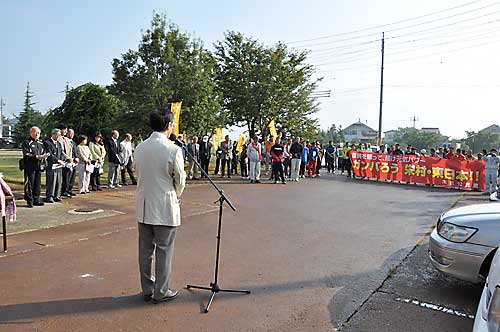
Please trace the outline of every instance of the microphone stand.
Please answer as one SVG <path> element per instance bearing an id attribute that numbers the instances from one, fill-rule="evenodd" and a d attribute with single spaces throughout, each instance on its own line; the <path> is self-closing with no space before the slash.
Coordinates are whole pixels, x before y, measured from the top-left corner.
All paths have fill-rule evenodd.
<path id="1" fill-rule="evenodd" d="M 211 291 L 211 295 L 207 305 L 204 310 L 204 313 L 208 313 L 210 307 L 213 301 L 216 294 L 220 292 L 239 293 L 250 294 L 251 292 L 247 290 L 221 289 L 218 283 L 220 253 L 221 231 L 222 224 L 223 206 L 225 201 L 234 212 L 236 209 L 232 203 L 228 198 L 222 189 L 219 188 L 212 179 L 205 171 L 198 162 L 188 150 L 184 145 L 182 148 L 195 165 L 200 169 L 202 174 L 207 177 L 207 178 L 211 184 L 219 194 L 219 199 L 215 203 L 219 203 L 218 227 L 217 234 L 217 246 L 216 253 L 215 266 L 214 281 L 209 284 L 209 287 L 188 284 L 185 289 L 199 289 L 204 290 Z"/>

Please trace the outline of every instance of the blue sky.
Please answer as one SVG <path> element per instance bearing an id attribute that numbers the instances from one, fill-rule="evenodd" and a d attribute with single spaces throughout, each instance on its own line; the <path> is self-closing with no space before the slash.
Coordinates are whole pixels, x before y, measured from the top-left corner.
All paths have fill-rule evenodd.
<path id="1" fill-rule="evenodd" d="M 498 121 L 500 59 L 499 55 L 500 5 L 492 0 L 469 1 L 431 0 L 412 1 L 366 0 L 344 1 L 270 1 L 166 1 L 148 0 L 68 1 L 0 0 L 0 34 L 2 46 L 0 54 L 0 93 L 5 103 L 5 115 L 10 116 L 21 111 L 26 82 L 30 81 L 38 109 L 43 112 L 61 103 L 66 82 L 73 86 L 89 82 L 108 85 L 111 81 L 111 60 L 131 48 L 137 48 L 142 30 L 148 27 L 154 11 L 164 13 L 183 29 L 202 39 L 209 48 L 229 30 L 239 31 L 266 44 L 272 44 L 280 40 L 288 42 L 317 38 L 395 22 L 451 8 L 457 8 L 423 18 L 357 33 L 288 45 L 301 49 L 312 49 L 310 61 L 318 66 L 318 75 L 325 77 L 319 90 L 332 90 L 333 97 L 321 100 L 321 110 L 317 115 L 324 129 L 334 122 L 345 127 L 358 119 L 377 129 L 380 61 L 380 42 L 362 44 L 379 38 L 382 31 L 394 30 L 387 33 L 383 131 L 413 124 L 409 118 L 417 115 L 417 127 L 440 127 L 444 134 L 460 138 L 469 129 L 478 130 Z"/>

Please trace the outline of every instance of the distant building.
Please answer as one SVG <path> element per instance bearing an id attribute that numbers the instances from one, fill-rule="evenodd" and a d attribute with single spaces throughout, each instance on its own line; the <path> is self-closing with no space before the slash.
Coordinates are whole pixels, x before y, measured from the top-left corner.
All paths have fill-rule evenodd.
<path id="1" fill-rule="evenodd" d="M 365 124 L 359 121 L 352 124 L 342 130 L 344 136 L 346 141 L 351 142 L 372 143 L 376 140 L 378 132 Z"/>
<path id="2" fill-rule="evenodd" d="M 440 135 L 440 131 L 439 128 L 428 127 L 426 128 L 421 128 L 421 131 L 425 133 L 436 134 Z"/>
<path id="3" fill-rule="evenodd" d="M 490 126 L 483 129 L 479 131 L 479 133 L 486 134 L 500 134 L 500 126 L 494 124 Z"/>
<path id="4" fill-rule="evenodd" d="M 382 141 L 384 144 L 388 144 L 397 143 L 395 142 L 396 134 L 400 131 L 396 130 L 390 130 L 385 132 L 384 131 L 384 136 Z"/>

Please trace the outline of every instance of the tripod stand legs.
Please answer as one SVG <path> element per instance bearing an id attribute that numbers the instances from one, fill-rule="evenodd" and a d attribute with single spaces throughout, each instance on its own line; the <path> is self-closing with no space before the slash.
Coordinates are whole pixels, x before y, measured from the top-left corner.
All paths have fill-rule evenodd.
<path id="1" fill-rule="evenodd" d="M 204 311 L 204 313 L 208 313 L 210 307 L 217 293 L 220 292 L 237 293 L 248 294 L 252 293 L 248 290 L 241 290 L 225 289 L 221 289 L 217 284 L 211 283 L 211 287 L 198 286 L 192 285 L 187 285 L 186 288 L 189 289 L 198 289 L 211 291 L 212 293 L 206 307 Z"/>

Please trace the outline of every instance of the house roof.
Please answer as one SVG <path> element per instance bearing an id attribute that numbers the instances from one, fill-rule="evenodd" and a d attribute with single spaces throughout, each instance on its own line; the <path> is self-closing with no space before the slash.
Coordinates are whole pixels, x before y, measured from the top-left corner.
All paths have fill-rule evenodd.
<path id="1" fill-rule="evenodd" d="M 359 121 L 357 122 L 356 122 L 343 129 L 342 131 L 344 131 L 348 130 L 353 127 L 360 127 L 360 126 L 375 132 L 377 131 L 367 125 Z"/>
<path id="2" fill-rule="evenodd" d="M 498 125 L 494 124 L 492 125 L 491 125 L 481 130 L 478 131 L 481 132 L 485 132 L 483 131 L 490 132 L 500 132 L 500 127 Z"/>

